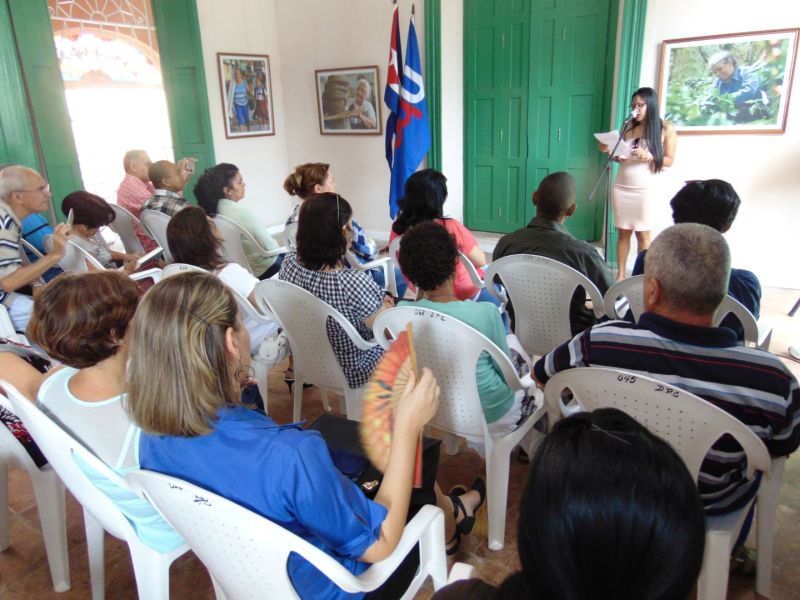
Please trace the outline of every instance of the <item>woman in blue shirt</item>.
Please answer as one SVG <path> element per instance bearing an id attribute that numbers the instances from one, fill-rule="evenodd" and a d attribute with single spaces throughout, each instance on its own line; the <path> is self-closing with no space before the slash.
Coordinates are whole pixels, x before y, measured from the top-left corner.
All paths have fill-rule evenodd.
<path id="1" fill-rule="evenodd" d="M 250 378 L 249 340 L 232 295 L 218 279 L 206 273 L 190 272 L 170 277 L 155 285 L 143 299 L 134 320 L 128 376 L 129 404 L 132 416 L 143 430 L 139 447 L 140 467 L 180 477 L 239 503 L 281 525 L 327 553 L 356 575 L 364 571 L 370 563 L 385 559 L 395 549 L 406 523 L 417 439 L 425 423 L 434 415 L 438 404 L 438 386 L 427 369 L 416 385 L 409 384 L 396 412 L 391 451 L 384 478 L 374 502 L 367 499 L 353 482 L 336 470 L 324 440 L 317 432 L 304 430 L 295 424 L 282 427 L 263 414 L 244 408 L 239 401 L 239 387 Z M 288 572 L 299 595 L 304 598 L 350 598 L 306 561 L 294 555 L 289 561 Z M 451 517 L 445 529 L 456 528 Z"/>

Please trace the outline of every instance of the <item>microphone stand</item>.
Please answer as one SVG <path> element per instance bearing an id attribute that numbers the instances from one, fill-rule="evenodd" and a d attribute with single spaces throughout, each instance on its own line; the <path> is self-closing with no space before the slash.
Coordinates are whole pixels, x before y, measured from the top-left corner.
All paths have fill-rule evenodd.
<path id="1" fill-rule="evenodd" d="M 631 116 L 624 123 L 618 139 L 607 159 L 604 166 L 593 187 L 589 195 L 588 202 L 592 202 L 602 180 L 606 178 L 606 189 L 604 205 L 604 260 L 609 265 L 609 243 L 610 207 L 611 185 L 612 187 L 611 170 L 614 155 L 622 140 L 625 133 L 635 117 Z"/>

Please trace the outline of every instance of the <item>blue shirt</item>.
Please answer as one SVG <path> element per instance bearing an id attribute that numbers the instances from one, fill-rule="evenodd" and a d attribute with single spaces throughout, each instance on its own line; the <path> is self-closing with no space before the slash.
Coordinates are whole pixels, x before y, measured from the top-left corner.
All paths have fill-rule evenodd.
<path id="1" fill-rule="evenodd" d="M 720 95 L 729 94 L 733 97 L 735 106 L 739 108 L 746 102 L 752 100 L 757 100 L 761 98 L 761 92 L 760 81 L 756 71 L 751 68 L 744 70 L 737 66 L 731 78 L 726 81 L 717 78 L 715 85 Z"/>
<path id="2" fill-rule="evenodd" d="M 21 236 L 38 249 L 42 255 L 47 253 L 44 243 L 44 238 L 53 234 L 54 231 L 49 222 L 40 213 L 34 213 L 22 220 Z M 63 272 L 61 268 L 57 267 L 53 267 L 41 275 L 43 279 L 46 283 Z M 32 263 L 37 261 L 39 258 L 26 248 L 25 250 L 26 254 Z"/>
<path id="3" fill-rule="evenodd" d="M 179 477 L 232 500 L 284 527 L 330 555 L 354 574 L 361 574 L 370 565 L 356 560 L 379 538 L 381 525 L 387 512 L 383 506 L 367 499 L 353 482 L 336 470 L 326 444 L 318 432 L 303 430 L 297 425 L 280 426 L 262 414 L 243 407 L 221 409 L 213 431 L 207 435 L 192 437 L 154 436 L 142 433 L 138 457 L 143 468 Z M 295 554 L 289 558 L 288 572 L 301 598 L 356 598 L 361 596 L 344 593 L 310 564 Z"/>

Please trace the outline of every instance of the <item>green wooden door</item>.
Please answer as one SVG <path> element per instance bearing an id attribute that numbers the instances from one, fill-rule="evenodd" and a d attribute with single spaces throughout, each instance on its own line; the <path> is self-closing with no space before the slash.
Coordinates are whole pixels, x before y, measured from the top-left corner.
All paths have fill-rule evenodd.
<path id="1" fill-rule="evenodd" d="M 609 48 L 609 0 L 535 0 L 523 3 L 506 0 L 487 2 L 477 0 L 465 3 L 465 156 L 465 222 L 472 229 L 505 232 L 522 227 L 535 213 L 529 197 L 544 175 L 566 169 L 578 182 L 578 211 L 566 224 L 581 239 L 598 240 L 602 231 L 602 201 L 587 205 L 585 200 L 599 170 L 602 157 L 597 151 L 592 133 L 605 129 L 603 116 L 607 114 L 613 68 L 613 46 Z M 516 26 L 526 38 L 506 50 L 496 30 L 504 31 Z M 501 144 L 502 126 L 518 128 Z M 504 60 L 494 58 L 500 52 Z"/>
<path id="2" fill-rule="evenodd" d="M 578 211 L 565 223 L 573 234 L 582 239 L 591 240 L 599 239 L 602 232 L 603 206 L 601 194 L 592 204 L 587 199 L 602 163 L 602 156 L 597 150 L 593 133 L 606 129 L 606 90 L 612 86 L 612 69 L 607 69 L 608 42 L 609 34 L 609 0 L 535 0 L 533 6 L 532 38 L 530 63 L 535 66 L 532 73 L 529 129 L 528 134 L 532 142 L 528 166 L 528 189 L 532 191 L 546 174 L 563 169 L 573 175 L 577 184 Z M 526 216 L 531 217 L 535 209 L 530 204 L 526 208 Z"/>
<path id="3" fill-rule="evenodd" d="M 524 218 L 523 209 L 526 190 L 528 75 L 530 3 L 523 0 L 466 0 L 465 6 L 465 100 L 467 108 L 465 116 L 465 136 L 467 163 L 466 184 L 469 199 L 465 204 L 465 221 L 472 229 L 507 232 L 516 229 Z"/>
<path id="4" fill-rule="evenodd" d="M 57 217 L 62 218 L 60 203 L 64 196 L 73 191 L 83 188 L 59 66 L 55 51 L 47 3 L 43 1 L 19 0 L 7 0 L 15 36 L 30 110 L 29 117 L 33 124 L 33 132 L 37 136 L 43 164 L 26 164 L 38 168 L 50 183 Z"/>
<path id="5" fill-rule="evenodd" d="M 64 90 L 53 40 L 53 34 L 46 0 L 0 0 L 0 51 L 0 75 L 4 75 L 3 105 L 0 109 L 0 161 L 19 163 L 37 167 L 51 183 L 57 218 L 63 219 L 60 209 L 61 198 L 72 191 L 83 188 Z M 175 161 L 184 156 L 192 156 L 198 159 L 196 176 L 215 161 L 195 0 L 152 0 L 156 24 L 163 79 L 169 111 Z"/>

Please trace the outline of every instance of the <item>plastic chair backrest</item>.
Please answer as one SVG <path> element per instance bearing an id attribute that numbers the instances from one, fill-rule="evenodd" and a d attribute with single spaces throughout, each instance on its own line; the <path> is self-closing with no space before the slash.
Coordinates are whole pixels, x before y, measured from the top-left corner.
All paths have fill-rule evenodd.
<path id="1" fill-rule="evenodd" d="M 102 476 L 124 489 L 130 489 L 125 480 L 54 422 L 36 406 L 6 382 L 0 380 L 0 385 L 5 389 L 11 401 L 13 411 L 23 422 L 26 428 L 64 484 L 76 498 L 81 505 L 109 532 L 120 539 L 137 539 L 137 535 L 128 521 L 111 499 L 94 486 L 75 461 L 77 457 Z"/>
<path id="2" fill-rule="evenodd" d="M 168 264 L 174 261 L 167 240 L 167 227 L 170 220 L 170 216 L 162 212 L 150 209 L 141 210 L 140 217 L 141 223 L 149 234 L 163 250 L 165 259 Z"/>
<path id="3" fill-rule="evenodd" d="M 458 256 L 459 260 L 467 272 L 474 287 L 478 288 L 479 290 L 485 287 L 484 281 L 478 273 L 477 268 L 463 252 L 459 251 Z"/>
<path id="4" fill-rule="evenodd" d="M 93 256 L 73 241 L 68 239 L 65 249 L 64 255 L 59 262 L 59 266 L 63 271 L 68 272 L 81 273 L 89 271 L 88 263 L 97 270 L 105 270 L 105 267 Z M 52 251 L 53 244 L 52 239 L 52 235 L 48 235 L 42 240 L 48 252 Z"/>
<path id="5" fill-rule="evenodd" d="M 0 304 L 0 336 L 22 344 L 22 341 L 15 330 L 5 305 Z"/>
<path id="6" fill-rule="evenodd" d="M 537 255 L 522 254 L 503 257 L 490 264 L 484 276 L 484 281 L 491 282 L 497 274 L 500 278 L 514 309 L 516 335 L 529 355 L 543 355 L 572 337 L 570 322 L 570 305 L 573 294 L 578 286 L 582 286 L 591 299 L 594 313 L 597 318 L 603 316 L 603 298 L 596 286 L 584 274 L 558 261 Z M 493 285 L 487 285 L 486 289 L 502 302 L 502 298 Z"/>
<path id="7" fill-rule="evenodd" d="M 287 563 L 290 553 L 297 553 L 334 581 L 350 583 L 351 592 L 360 591 L 357 578 L 326 553 L 289 531 L 254 512 L 210 491 L 177 478 L 144 470 L 128 475 L 133 485 L 141 490 L 162 515 L 184 538 L 231 600 L 242 598 L 299 598 L 287 575 Z"/>
<path id="8" fill-rule="evenodd" d="M 744 332 L 744 340 L 745 344 L 751 343 L 757 345 L 759 342 L 759 330 L 757 321 L 751 312 L 743 305 L 738 301 L 729 295 L 726 295 L 714 315 L 712 325 L 717 327 L 728 314 L 733 314 L 739 321 L 742 325 Z"/>
<path id="9" fill-rule="evenodd" d="M 0 424 L 0 470 L 6 464 L 32 472 L 37 472 L 39 469 L 23 446 L 5 425 Z M 14 412 L 11 402 L 0 391 L 0 407 L 14 414 Z M 8 508 L 0 501 L 0 510 L 5 510 Z M 5 389 L 5 382 L 0 382 L 0 388 Z M 43 467 L 44 471 L 48 467 Z"/>
<path id="10" fill-rule="evenodd" d="M 116 216 L 114 220 L 110 224 L 111 229 L 119 235 L 125 249 L 126 253 L 136 253 L 143 254 L 144 251 L 134 229 L 134 223 L 139 223 L 139 220 L 131 213 L 119 205 L 109 203 Z"/>
<path id="11" fill-rule="evenodd" d="M 327 389 L 346 389 L 348 385 L 345 376 L 328 340 L 326 324 L 332 318 L 343 330 L 358 348 L 366 350 L 374 345 L 364 340 L 349 321 L 336 309 L 307 291 L 287 281 L 272 279 L 257 283 L 254 292 L 257 306 L 272 313 L 287 335 L 294 359 L 294 370 L 303 373 L 303 381 Z"/>
<path id="12" fill-rule="evenodd" d="M 617 309 L 618 305 L 623 299 L 627 301 L 626 305 L 633 315 L 635 322 L 638 322 L 640 316 L 644 311 L 643 287 L 644 283 L 644 275 L 637 275 L 616 283 L 609 288 L 604 296 L 604 306 L 606 315 L 611 319 L 620 319 L 624 318 L 624 310 L 622 315 Z"/>
<path id="13" fill-rule="evenodd" d="M 261 275 L 261 273 L 254 273 L 247 259 L 242 242 L 243 238 L 247 240 L 257 248 L 261 248 L 256 239 L 247 231 L 230 219 L 218 213 L 213 219 L 215 225 L 224 239 L 222 246 L 222 256 L 229 262 L 236 262 L 255 276 Z M 266 249 L 262 248 L 265 254 L 270 253 Z"/>
<path id="14" fill-rule="evenodd" d="M 399 235 L 390 242 L 388 250 L 388 255 L 392 262 L 392 268 L 402 273 L 399 261 L 399 252 L 401 241 L 403 236 Z M 410 291 L 415 294 L 417 291 L 415 286 L 411 282 L 406 279 L 407 286 Z"/>
<path id="15" fill-rule="evenodd" d="M 702 463 L 712 445 L 725 433 L 732 435 L 745 451 L 747 458 L 747 477 L 751 479 L 755 470 L 769 474 L 771 461 L 767 447 L 750 428 L 725 411 L 695 395 L 649 377 L 615 369 L 596 367 L 572 368 L 558 373 L 549 380 L 545 388 L 545 400 L 552 408 L 561 405 L 562 391 L 569 389 L 581 410 L 590 411 L 605 407 L 617 408 L 628 414 L 655 434 L 667 440 L 683 459 L 692 476 L 696 481 Z"/>
<path id="16" fill-rule="evenodd" d="M 20 256 L 22 261 L 24 265 L 32 264 L 30 258 L 27 253 L 26 250 L 32 253 L 36 258 L 36 260 L 42 259 L 44 255 L 43 255 L 36 246 L 29 242 L 24 238 L 20 237 Z"/>
<path id="17" fill-rule="evenodd" d="M 489 339 L 468 325 L 450 316 L 425 308 L 402 306 L 385 311 L 376 318 L 373 327 L 376 339 L 386 349 L 405 328 L 407 323 L 411 323 L 413 330 L 413 343 L 419 368 L 427 367 L 431 369 L 440 387 L 440 404 L 436 415 L 429 424 L 452 433 L 467 437 L 483 437 L 488 430 L 477 387 L 477 362 L 482 352 L 487 352 L 501 370 L 506 382 L 514 392 L 523 387 L 509 358 Z M 386 334 L 386 329 L 391 335 L 391 340 Z"/>
<path id="18" fill-rule="evenodd" d="M 293 251 L 296 250 L 296 239 L 298 226 L 297 222 L 286 225 L 284 229 L 284 234 L 285 242 L 288 248 Z"/>
<path id="19" fill-rule="evenodd" d="M 166 265 L 162 271 L 162 279 L 184 272 L 207 272 L 206 270 L 196 266 L 183 263 L 171 263 Z"/>

